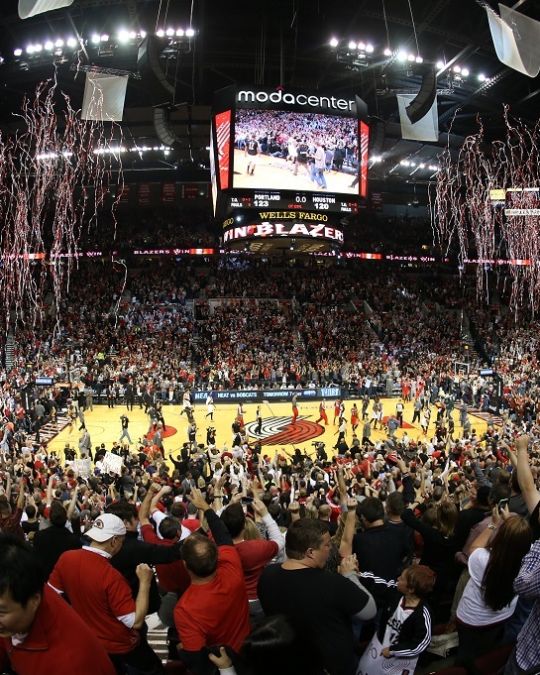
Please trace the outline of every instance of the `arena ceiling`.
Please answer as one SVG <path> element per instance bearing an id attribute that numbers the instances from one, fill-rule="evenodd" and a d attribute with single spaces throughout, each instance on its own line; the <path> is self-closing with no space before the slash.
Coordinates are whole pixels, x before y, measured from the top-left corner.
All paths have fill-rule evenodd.
<path id="1" fill-rule="evenodd" d="M 152 107 L 169 102 L 178 106 L 171 117 L 175 132 L 183 140 L 185 152 L 159 159 L 133 160 L 139 168 L 174 168 L 180 163 L 206 166 L 209 131 L 209 108 L 214 90 L 233 84 L 317 90 L 342 96 L 358 94 L 367 102 L 373 119 L 383 121 L 385 134 L 379 134 L 377 151 L 383 160 L 370 168 L 373 181 L 421 185 L 433 178 L 428 169 L 418 170 L 419 164 L 433 165 L 442 145 L 449 141 L 457 147 L 464 135 L 476 130 L 478 112 L 494 138 L 502 132 L 502 103 L 509 103 L 514 114 L 536 121 L 540 107 L 540 78 L 531 79 L 502 65 L 495 56 L 484 9 L 474 0 L 332 0 L 241 0 L 218 2 L 206 0 L 75 0 L 72 6 L 22 21 L 18 18 L 16 0 L 3 0 L 0 12 L 0 38 L 2 102 L 0 109 L 0 127 L 9 132 L 17 128 L 16 114 L 25 93 L 31 93 L 37 82 L 53 75 L 55 59 L 59 86 L 70 95 L 76 106 L 81 104 L 85 75 L 76 71 L 76 65 L 95 65 L 137 73 L 137 50 L 140 31 L 194 28 L 194 38 L 178 41 L 171 49 L 165 35 L 161 62 L 169 82 L 175 85 L 175 95 L 149 88 L 145 78 L 130 77 L 123 122 L 125 138 L 152 145 L 157 141 L 152 120 Z M 395 93 L 417 93 L 422 80 L 414 63 L 384 56 L 385 47 L 423 57 L 423 62 L 445 62 L 445 70 L 438 79 L 439 144 L 402 141 Z M 38 53 L 26 54 L 26 46 L 69 37 L 79 35 L 87 49 L 64 47 L 56 58 L 43 47 Z M 138 36 L 108 50 L 106 44 L 93 45 L 92 35 L 115 37 L 120 29 Z M 509 5 L 534 18 L 540 19 L 540 0 L 520 0 Z M 345 45 L 352 41 L 373 45 L 373 51 L 356 58 Z M 341 40 L 339 49 L 329 46 L 331 37 Z M 415 159 L 415 170 L 399 161 Z"/>

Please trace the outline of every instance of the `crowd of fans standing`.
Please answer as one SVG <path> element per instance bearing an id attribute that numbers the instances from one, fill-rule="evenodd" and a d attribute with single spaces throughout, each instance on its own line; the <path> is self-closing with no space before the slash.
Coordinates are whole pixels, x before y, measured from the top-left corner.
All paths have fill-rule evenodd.
<path id="1" fill-rule="evenodd" d="M 457 662 L 467 668 L 494 645 L 508 644 L 506 673 L 531 673 L 540 662 L 538 634 L 540 600 L 539 505 L 538 481 L 540 465 L 535 344 L 526 332 L 505 333 L 507 316 L 500 323 L 498 355 L 504 387 L 501 421 L 479 436 L 469 414 L 470 405 L 489 408 L 493 387 L 468 361 L 469 373 L 452 368 L 463 357 L 457 306 L 450 291 L 448 306 L 418 279 L 358 279 L 346 269 L 311 277 L 310 270 L 270 271 L 177 269 L 162 268 L 150 278 L 134 274 L 123 288 L 121 276 L 98 280 L 88 270 L 66 302 L 62 332 L 53 340 L 46 321 L 41 332 L 18 331 L 14 367 L 3 375 L 3 434 L 0 446 L 0 665 L 17 673 L 161 673 L 164 667 L 147 640 L 146 616 L 157 611 L 168 632 L 169 660 L 185 672 L 346 674 L 414 671 L 423 661 L 434 632 L 458 636 Z M 128 437 L 111 447 L 87 448 L 60 457 L 27 436 L 47 418 L 73 406 L 84 436 L 84 409 L 100 402 L 112 405 L 144 405 L 159 430 L 160 405 L 181 400 L 190 424 L 189 389 L 317 386 L 331 381 L 352 387 L 359 397 L 353 434 L 351 401 L 339 402 L 336 429 L 346 426 L 333 449 L 318 446 L 314 457 L 284 449 L 272 453 L 244 433 L 242 415 L 233 422 L 233 442 L 188 443 L 167 458 L 157 435 L 139 446 Z M 26 411 L 20 394 L 38 374 L 70 378 L 72 387 L 64 397 L 53 387 Z M 415 441 L 399 431 L 405 401 L 411 401 L 420 426 L 436 416 L 436 431 Z M 396 393 L 396 414 L 386 421 L 385 438 L 373 442 L 369 431 L 379 424 L 378 396 Z M 101 292 L 90 302 L 83 301 L 82 288 L 93 283 L 115 289 L 116 297 Z M 120 468 L 106 462 L 108 453 L 120 458 Z"/>

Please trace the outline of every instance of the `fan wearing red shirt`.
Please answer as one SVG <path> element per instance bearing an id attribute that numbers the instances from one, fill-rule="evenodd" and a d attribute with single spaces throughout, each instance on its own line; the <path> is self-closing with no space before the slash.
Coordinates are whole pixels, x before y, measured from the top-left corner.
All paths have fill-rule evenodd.
<path id="1" fill-rule="evenodd" d="M 207 503 L 198 489 L 193 489 L 189 498 L 196 507 L 203 511 L 212 534 L 214 542 L 199 534 L 190 535 L 183 543 L 183 558 L 192 582 L 177 604 L 174 613 L 175 623 L 182 645 L 181 658 L 189 669 L 195 672 L 203 671 L 207 664 L 207 647 L 225 645 L 238 652 L 250 631 L 248 603 L 241 562 L 225 525 Z"/>
<path id="2" fill-rule="evenodd" d="M 110 564 L 110 558 L 121 550 L 127 530 L 121 519 L 112 514 L 101 514 L 94 522 L 93 526 L 86 534 L 92 543 L 79 550 L 67 551 L 61 555 L 49 578 L 49 586 L 59 593 L 66 593 L 71 605 L 102 644 L 120 671 L 126 666 L 151 674 L 163 672 L 162 664 L 145 640 L 140 640 L 138 631 L 143 625 L 147 611 L 152 573 L 151 568 L 144 564 L 139 564 L 136 571 L 139 579 L 139 591 L 135 601 L 132 596 L 130 588 L 124 577 Z"/>
<path id="3" fill-rule="evenodd" d="M 145 542 L 162 546 L 172 546 L 180 542 L 182 529 L 181 523 L 175 518 L 167 517 L 162 520 L 159 525 L 160 532 L 163 538 L 159 537 L 150 522 L 149 515 L 152 499 L 159 492 L 166 494 L 172 490 L 168 485 L 164 488 L 154 482 L 148 490 L 139 510 L 139 519 L 142 537 Z M 159 586 L 164 592 L 181 595 L 192 582 L 183 562 L 179 559 L 173 562 L 155 565 L 158 579 Z"/>
<path id="4" fill-rule="evenodd" d="M 12 510 L 11 504 L 6 496 L 11 494 L 11 477 L 8 472 L 6 491 L 6 495 L 0 496 L 0 531 L 6 533 L 12 534 L 23 540 L 25 539 L 24 532 L 20 524 L 23 512 L 23 508 L 25 503 L 24 478 L 19 481 L 19 492 L 15 510 Z"/>
<path id="5" fill-rule="evenodd" d="M 221 517 L 230 534 L 241 561 L 250 608 L 250 614 L 253 618 L 263 613 L 258 601 L 257 590 L 258 581 L 266 565 L 270 563 L 284 548 L 285 540 L 275 521 L 269 513 L 265 504 L 258 498 L 253 498 L 253 509 L 261 518 L 266 527 L 270 540 L 263 539 L 244 540 L 246 520 L 242 504 L 238 503 L 231 504 L 222 512 Z"/>
<path id="6" fill-rule="evenodd" d="M 43 585 L 43 571 L 35 554 L 27 544 L 10 535 L 0 535 L 0 671 L 4 672 L 9 666 L 20 675 L 74 675 L 115 675 L 116 671 L 104 648 L 93 633 L 75 611 L 49 587 Z"/>

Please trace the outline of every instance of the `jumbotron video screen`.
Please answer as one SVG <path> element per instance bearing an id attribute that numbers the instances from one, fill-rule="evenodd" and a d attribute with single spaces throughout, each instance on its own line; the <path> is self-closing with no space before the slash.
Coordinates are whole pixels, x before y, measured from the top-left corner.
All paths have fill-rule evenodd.
<path id="1" fill-rule="evenodd" d="M 282 110 L 266 110 L 237 108 L 234 121 L 234 156 L 233 189 L 278 190 L 287 190 L 303 192 L 315 192 L 326 191 L 330 193 L 358 195 L 358 172 L 359 166 L 358 143 L 358 123 L 355 118 Z"/>

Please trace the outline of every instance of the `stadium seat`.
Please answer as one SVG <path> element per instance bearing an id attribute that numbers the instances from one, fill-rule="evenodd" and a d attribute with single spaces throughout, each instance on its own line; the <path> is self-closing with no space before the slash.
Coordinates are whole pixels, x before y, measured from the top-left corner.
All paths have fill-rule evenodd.
<path id="1" fill-rule="evenodd" d="M 501 646 L 477 658 L 474 662 L 474 672 L 480 675 L 496 675 L 502 672 L 514 646 L 512 642 L 511 644 Z"/>

